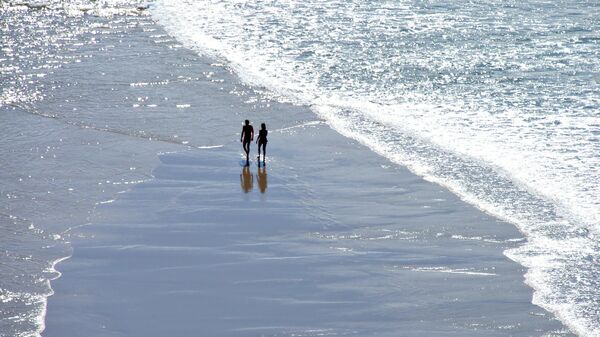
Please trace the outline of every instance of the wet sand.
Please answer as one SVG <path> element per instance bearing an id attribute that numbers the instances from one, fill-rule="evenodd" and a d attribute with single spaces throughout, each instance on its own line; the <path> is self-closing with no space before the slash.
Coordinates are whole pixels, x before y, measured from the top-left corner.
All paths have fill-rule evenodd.
<path id="1" fill-rule="evenodd" d="M 526 336 L 563 335 L 561 324 L 531 302 L 531 290 L 523 282 L 523 268 L 506 258 L 501 251 L 522 242 L 521 235 L 509 224 L 501 222 L 461 202 L 452 194 L 415 176 L 330 130 L 326 125 L 316 125 L 272 135 L 266 169 L 240 167 L 238 146 L 161 155 L 154 180 L 136 186 L 112 203 L 101 206 L 95 222 L 77 230 L 73 257 L 59 265 L 63 276 L 52 284 L 57 294 L 50 299 L 46 336 L 75 336 L 86 330 L 86 336 L 181 336 L 193 334 L 216 336 L 307 336 L 332 335 L 383 336 Z"/>
<path id="2" fill-rule="evenodd" d="M 239 92 L 255 92 L 211 60 L 196 57 L 189 51 L 176 48 L 164 51 L 160 58 L 118 57 L 108 54 L 117 75 L 119 67 L 132 73 L 155 69 L 160 75 L 169 74 L 171 68 L 190 69 L 190 75 L 204 72 L 217 74 L 174 84 L 141 87 L 157 97 L 170 97 L 169 105 L 155 114 L 184 135 L 166 139 L 175 151 L 158 155 L 160 163 L 152 169 L 153 179 L 133 186 L 127 192 L 116 195 L 114 201 L 98 205 L 86 225 L 68 231 L 74 255 L 56 266 L 63 276 L 51 283 L 55 293 L 49 300 L 44 336 L 312 336 L 570 336 L 552 315 L 531 304 L 532 290 L 523 283 L 524 268 L 504 256 L 502 251 L 522 243 L 524 239 L 514 226 L 482 213 L 439 186 L 425 181 L 332 130 L 307 108 L 278 103 L 265 98 L 253 102 Z M 240 166 L 241 146 L 236 140 L 244 118 L 256 124 L 266 120 L 270 130 L 266 169 L 260 171 L 254 162 L 247 170 Z M 186 121 L 169 124 L 170 113 L 182 115 L 173 97 L 193 110 Z M 129 42 L 138 50 L 157 47 L 139 30 Z M 122 93 L 106 91 L 102 100 L 121 100 Z M 205 150 L 203 145 L 223 145 Z"/>

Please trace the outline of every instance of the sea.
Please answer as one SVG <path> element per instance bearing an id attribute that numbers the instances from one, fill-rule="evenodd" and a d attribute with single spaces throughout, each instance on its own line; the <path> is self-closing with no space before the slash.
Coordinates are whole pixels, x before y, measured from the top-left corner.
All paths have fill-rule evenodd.
<path id="1" fill-rule="evenodd" d="M 65 70 L 107 51 L 93 47 L 108 36 L 127 42 L 129 29 L 152 29 L 157 24 L 169 35 L 157 33 L 156 42 L 176 40 L 168 47 L 189 49 L 236 73 L 245 83 L 274 99 L 305 106 L 339 133 L 357 141 L 396 164 L 452 191 L 466 202 L 516 226 L 527 239 L 521 246 L 505 251 L 505 255 L 528 269 L 524 280 L 533 290 L 533 303 L 549 311 L 579 336 L 600 336 L 600 2 L 591 0 L 458 1 L 348 0 L 317 1 L 161 0 L 142 3 L 130 0 L 56 1 L 40 2 L 0 1 L 0 112 L 1 128 L 0 243 L 0 336 L 36 336 L 43 330 L 46 298 L 52 294 L 51 280 L 60 276 L 53 266 L 72 252 L 63 236 L 74 226 L 85 224 L 95 205 L 107 201 L 126 186 L 152 177 L 124 159 L 118 164 L 94 165 L 94 153 L 108 150 L 77 132 L 87 129 L 110 134 L 124 134 L 141 139 L 155 138 L 176 145 L 194 145 L 193 135 L 180 131 L 183 121 L 146 118 L 142 128 L 132 115 L 101 109 L 79 110 L 72 100 L 95 91 L 94 83 L 86 83 L 86 77 L 74 81 Z M 79 166 L 64 165 L 82 145 L 93 148 Z M 159 85 L 166 79 L 150 79 L 144 81 L 115 80 L 114 86 L 138 86 Z M 133 114 L 147 118 L 134 108 L 156 104 L 143 97 L 126 97 Z M 194 110 L 179 104 L 178 120 L 194 120 Z M 79 200 L 77 208 L 57 213 L 63 203 Z M 97 175 L 114 177 L 98 185 Z M 176 80 L 194 80 L 183 76 Z"/>

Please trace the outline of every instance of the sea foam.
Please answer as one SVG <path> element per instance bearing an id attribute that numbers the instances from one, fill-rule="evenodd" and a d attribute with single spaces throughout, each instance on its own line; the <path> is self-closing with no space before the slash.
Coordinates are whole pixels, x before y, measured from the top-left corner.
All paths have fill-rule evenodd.
<path id="1" fill-rule="evenodd" d="M 598 28 L 592 19 L 600 10 L 572 2 L 569 9 L 580 14 L 578 20 L 557 19 L 556 13 L 564 8 L 530 2 L 517 8 L 475 4 L 464 7 L 422 5 L 413 7 L 396 4 L 381 5 L 354 1 L 259 3 L 160 0 L 151 9 L 153 15 L 169 32 L 187 47 L 215 58 L 238 73 L 243 80 L 283 100 L 311 106 L 317 115 L 342 134 L 358 141 L 380 154 L 422 176 L 451 190 L 463 199 L 485 211 L 516 224 L 529 240 L 520 247 L 505 254 L 528 268 L 527 281 L 535 290 L 534 303 L 551 311 L 581 336 L 600 336 L 600 314 L 595 305 L 600 299 L 598 287 L 600 252 L 596 239 L 600 228 L 600 157 L 600 117 L 594 113 L 600 106 L 598 82 L 591 81 L 600 68 L 598 50 L 589 39 Z"/>

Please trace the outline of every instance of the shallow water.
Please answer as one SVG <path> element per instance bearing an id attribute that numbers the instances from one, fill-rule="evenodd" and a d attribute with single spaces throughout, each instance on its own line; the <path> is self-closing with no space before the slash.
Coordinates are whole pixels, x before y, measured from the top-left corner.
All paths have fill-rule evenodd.
<path id="1" fill-rule="evenodd" d="M 242 112 L 256 118 L 272 111 L 255 92 L 232 84 L 222 84 L 233 75 L 221 65 L 214 65 L 188 50 L 158 27 L 137 2 L 110 1 L 54 1 L 41 6 L 0 4 L 0 122 L 2 126 L 0 154 L 2 158 L 0 174 L 0 241 L 4 250 L 0 253 L 0 336 L 37 336 L 44 328 L 47 297 L 53 293 L 49 281 L 61 275 L 54 268 L 55 264 L 72 253 L 71 241 L 83 239 L 73 235 L 77 228 L 93 223 L 99 206 L 109 204 L 134 185 L 152 179 L 151 171 L 158 162 L 157 153 L 217 147 L 234 140 L 239 130 Z M 218 110 L 203 103 L 196 83 L 202 83 L 203 94 L 213 97 L 238 97 L 240 102 Z M 273 119 L 273 128 L 294 126 L 289 115 L 277 122 Z"/>
<path id="2" fill-rule="evenodd" d="M 530 268 L 526 281 L 536 289 L 534 302 L 558 314 L 566 324 L 582 335 L 596 336 L 600 334 L 599 292 L 600 250 L 597 238 L 600 230 L 600 117 L 599 48 L 600 6 L 594 1 L 542 1 L 477 3 L 392 1 L 264 1 L 248 3 L 236 1 L 180 1 L 160 0 L 151 12 L 166 29 L 186 46 L 201 53 L 224 59 L 248 83 L 265 87 L 286 100 L 308 105 L 342 134 L 358 140 L 393 161 L 407 166 L 414 172 L 449 188 L 467 201 L 493 214 L 517 224 L 530 240 L 522 248 L 506 251 L 507 255 Z"/>
<path id="3" fill-rule="evenodd" d="M 60 275 L 52 268 L 57 260 L 70 254 L 69 230 L 92 220 L 97 205 L 108 202 L 131 185 L 150 179 L 156 152 L 220 146 L 239 130 L 230 127 L 231 120 L 248 113 L 253 117 L 270 115 L 275 128 L 293 127 L 288 116 L 271 115 L 265 96 L 307 105 L 338 131 L 367 145 L 371 149 L 429 179 L 447 187 L 472 204 L 516 224 L 527 235 L 528 243 L 505 253 L 528 268 L 527 281 L 536 291 L 533 302 L 551 311 L 581 336 L 600 336 L 599 290 L 600 250 L 597 238 L 600 209 L 598 197 L 600 133 L 598 66 L 599 4 L 591 2 L 545 2 L 472 4 L 395 2 L 252 2 L 159 1 L 151 5 L 152 18 L 135 1 L 51 1 L 43 5 L 15 6 L 3 1 L 0 5 L 0 124 L 6 127 L 0 135 L 2 160 L 0 214 L 2 248 L 0 291 L 1 335 L 30 336 L 42 330 L 47 295 L 52 293 L 48 281 Z M 215 86 L 209 94 L 243 96 L 245 104 L 232 106 L 225 118 L 204 113 L 201 120 L 193 112 L 204 107 L 195 105 L 193 87 L 184 91 L 180 85 L 201 79 L 210 79 Z M 144 69 L 143 62 L 159 55 L 162 48 L 177 49 L 184 47 L 217 59 L 211 70 L 193 68 L 198 59 L 194 52 L 162 69 Z M 111 53 L 137 60 L 140 67 L 126 69 L 111 67 Z M 261 93 L 226 84 L 232 70 Z M 136 31 L 150 37 L 156 49 L 135 50 Z M 157 29 L 151 19 L 157 19 L 172 36 Z"/>
<path id="4" fill-rule="evenodd" d="M 125 3 L 99 3 L 91 5 L 80 2 L 55 2 L 51 3 L 14 6 L 7 2 L 0 3 L 0 125 L 2 125 L 0 155 L 2 159 L 0 174 L 0 246 L 0 336 L 36 336 L 44 329 L 47 297 L 53 293 L 49 283 L 61 274 L 54 269 L 57 262 L 71 254 L 70 231 L 73 227 L 87 224 L 97 204 L 111 200 L 117 192 L 125 190 L 130 184 L 151 178 L 143 164 L 155 158 L 156 150 L 136 157 L 131 150 L 120 148 L 134 143 L 123 136 L 128 132 L 108 133 L 108 123 L 102 123 L 102 109 L 90 109 L 85 98 L 101 92 L 98 81 L 86 88 L 85 80 L 91 78 L 90 73 L 72 71 L 103 52 L 97 45 L 105 39 L 117 37 L 125 31 L 138 25 L 140 17 L 136 9 Z M 140 149 L 144 144 L 135 144 Z"/>

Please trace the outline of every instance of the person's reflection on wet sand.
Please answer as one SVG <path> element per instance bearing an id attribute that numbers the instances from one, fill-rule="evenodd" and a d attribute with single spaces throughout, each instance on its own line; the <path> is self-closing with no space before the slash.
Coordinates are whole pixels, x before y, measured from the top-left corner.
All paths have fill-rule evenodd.
<path id="1" fill-rule="evenodd" d="M 259 187 L 261 193 L 265 193 L 265 192 L 267 188 L 267 179 L 266 168 L 263 166 L 258 168 L 257 179 Z"/>
<path id="2" fill-rule="evenodd" d="M 253 188 L 253 175 L 251 174 L 249 166 L 245 166 L 242 171 L 240 175 L 240 179 L 241 187 L 244 192 L 245 193 L 249 193 Z"/>

